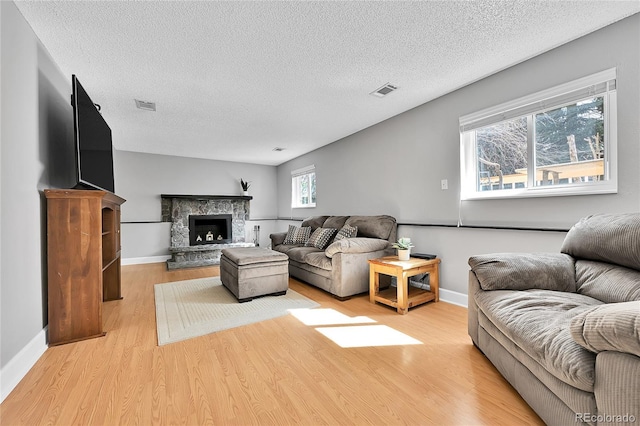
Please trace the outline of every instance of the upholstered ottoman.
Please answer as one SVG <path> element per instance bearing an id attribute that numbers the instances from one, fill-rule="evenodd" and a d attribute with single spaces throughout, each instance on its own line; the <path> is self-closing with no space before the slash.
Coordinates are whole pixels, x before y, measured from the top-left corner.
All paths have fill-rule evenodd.
<path id="1" fill-rule="evenodd" d="M 239 302 L 249 301 L 256 297 L 267 295 L 284 295 L 288 288 L 288 256 L 270 249 L 257 247 L 241 247 L 237 248 L 222 249 L 220 263 L 220 277 L 223 285 L 235 295 Z"/>

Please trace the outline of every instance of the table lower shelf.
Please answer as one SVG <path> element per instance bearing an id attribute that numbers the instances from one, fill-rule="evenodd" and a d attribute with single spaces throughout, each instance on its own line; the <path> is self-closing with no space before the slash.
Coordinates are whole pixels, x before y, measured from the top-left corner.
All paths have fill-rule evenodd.
<path id="1" fill-rule="evenodd" d="M 407 309 L 415 306 L 435 300 L 435 294 L 431 291 L 410 286 L 408 290 Z M 374 300 L 383 304 L 397 308 L 398 308 L 397 287 L 390 287 L 380 291 L 374 296 Z"/>

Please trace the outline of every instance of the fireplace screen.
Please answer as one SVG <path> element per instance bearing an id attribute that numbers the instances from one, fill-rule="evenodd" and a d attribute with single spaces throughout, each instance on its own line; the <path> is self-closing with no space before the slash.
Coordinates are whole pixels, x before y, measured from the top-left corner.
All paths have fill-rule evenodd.
<path id="1" fill-rule="evenodd" d="M 191 246 L 206 244 L 220 244 L 232 242 L 232 215 L 228 214 L 220 215 L 189 215 L 189 240 Z"/>

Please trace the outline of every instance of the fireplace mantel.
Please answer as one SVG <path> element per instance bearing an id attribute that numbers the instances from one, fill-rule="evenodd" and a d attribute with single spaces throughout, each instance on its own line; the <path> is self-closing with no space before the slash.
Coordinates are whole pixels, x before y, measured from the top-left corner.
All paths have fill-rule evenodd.
<path id="1" fill-rule="evenodd" d="M 202 200 L 222 200 L 220 199 L 229 200 L 246 200 L 248 201 L 254 198 L 251 196 L 245 196 L 223 195 L 195 195 L 179 194 L 175 195 L 171 194 L 161 194 L 161 198 L 166 199 L 179 199 Z"/>

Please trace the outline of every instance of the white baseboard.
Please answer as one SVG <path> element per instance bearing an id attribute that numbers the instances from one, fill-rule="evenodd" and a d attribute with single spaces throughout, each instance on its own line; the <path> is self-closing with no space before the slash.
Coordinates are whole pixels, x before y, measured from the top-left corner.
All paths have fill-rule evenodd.
<path id="1" fill-rule="evenodd" d="M 160 256 L 143 257 L 131 258 L 125 258 L 121 260 L 121 265 L 133 265 L 137 264 L 158 263 L 164 262 L 167 260 L 171 259 L 171 255 L 162 255 Z"/>
<path id="2" fill-rule="evenodd" d="M 0 370 L 0 404 L 7 397 L 41 357 L 48 347 L 47 342 L 47 335 L 48 325 L 43 330 L 36 335 L 33 339 Z"/>
<path id="3" fill-rule="evenodd" d="M 467 308 L 468 308 L 468 295 L 461 293 L 445 289 L 439 288 L 439 296 L 440 300 L 449 303 Z"/>

